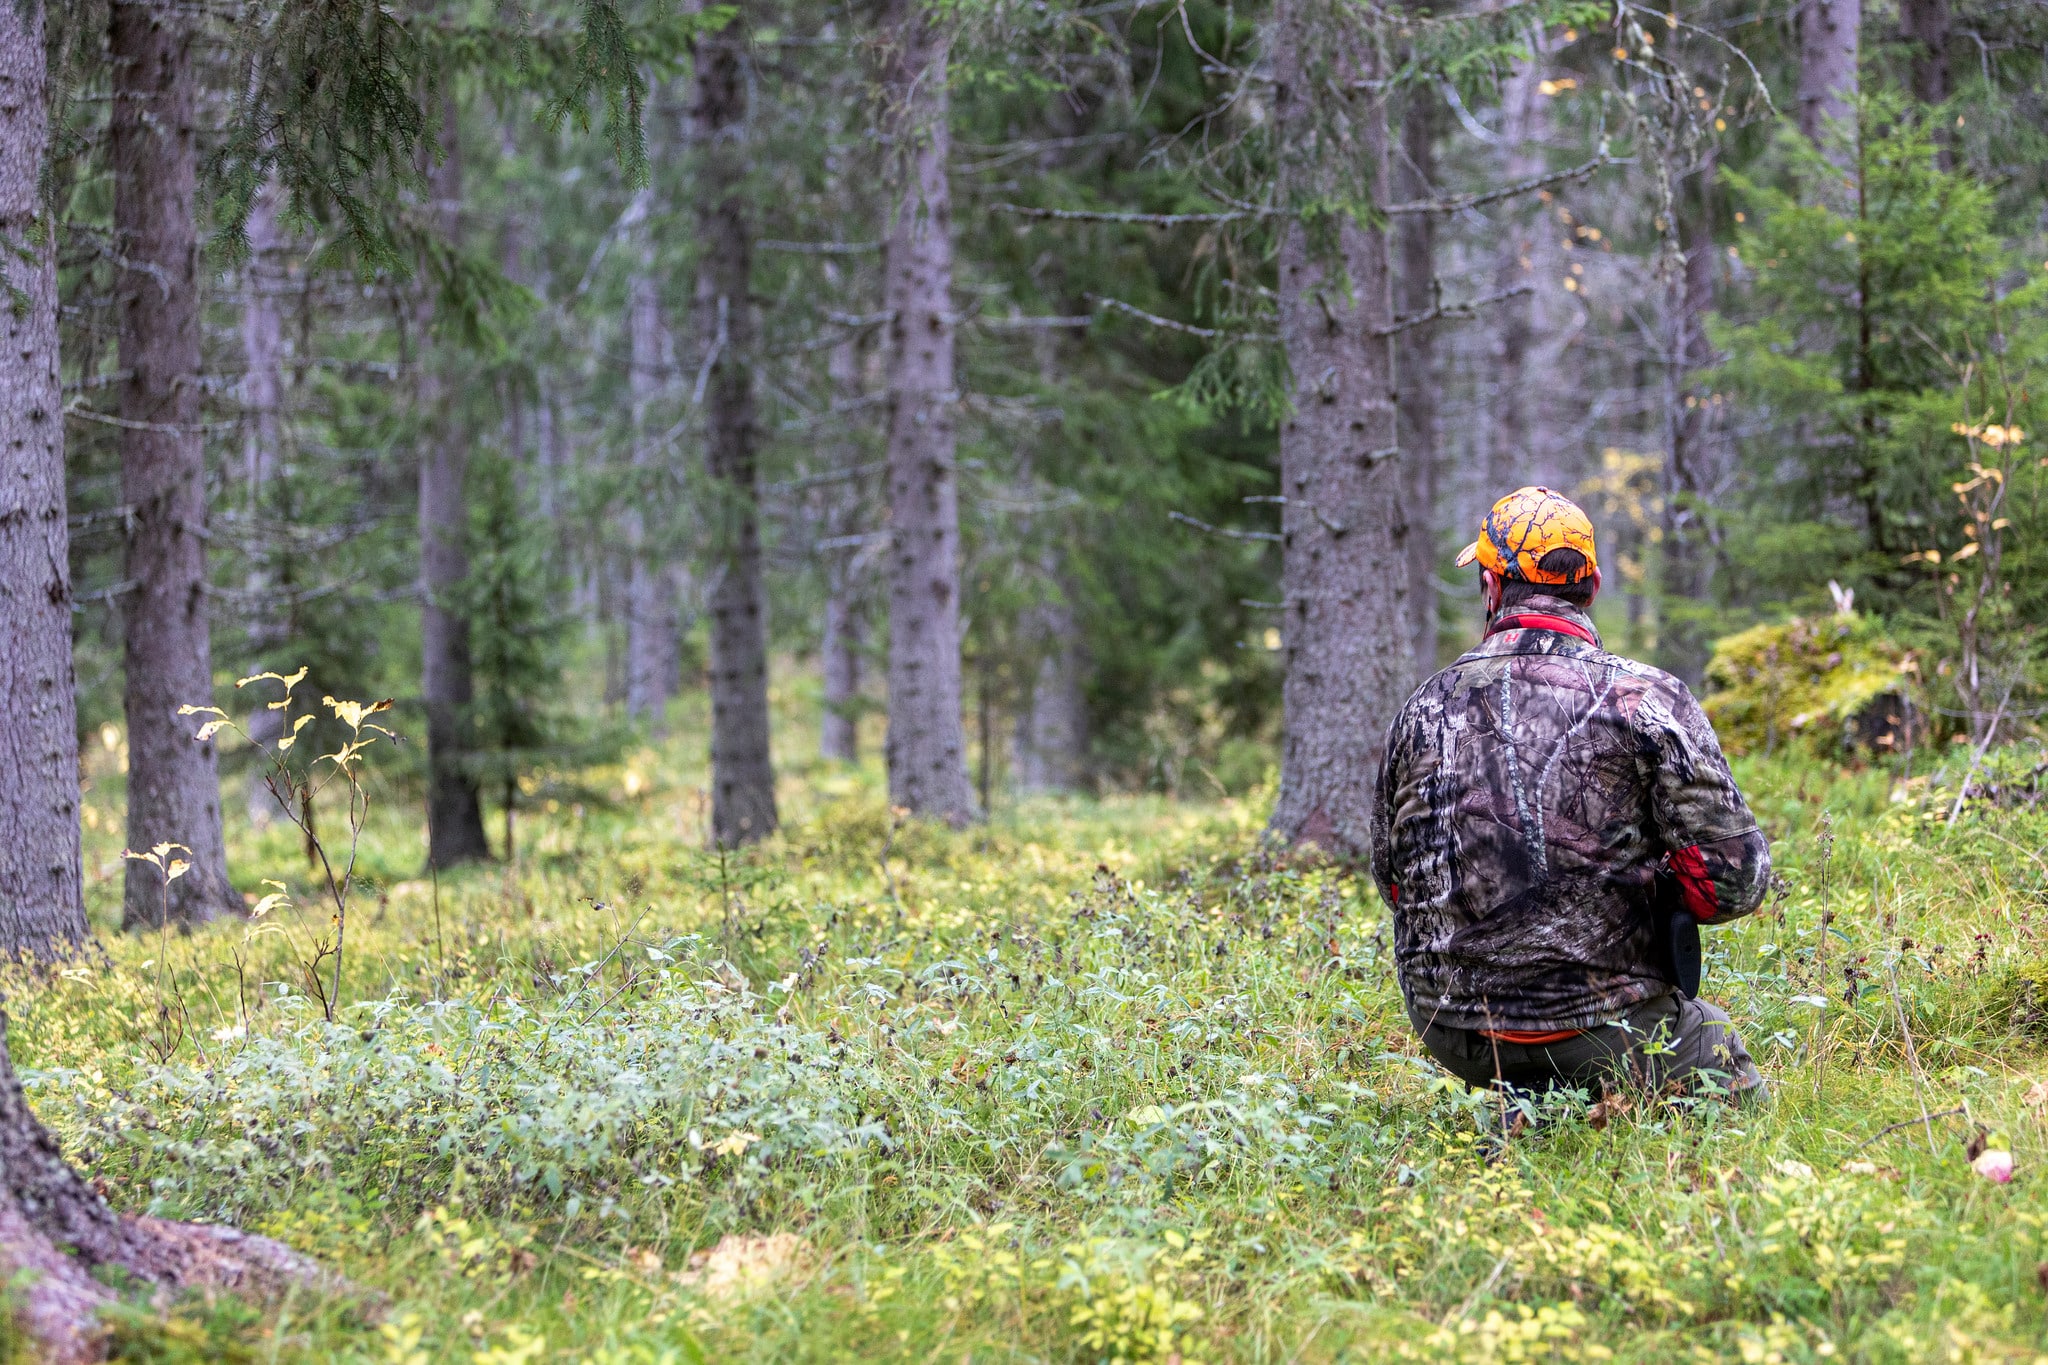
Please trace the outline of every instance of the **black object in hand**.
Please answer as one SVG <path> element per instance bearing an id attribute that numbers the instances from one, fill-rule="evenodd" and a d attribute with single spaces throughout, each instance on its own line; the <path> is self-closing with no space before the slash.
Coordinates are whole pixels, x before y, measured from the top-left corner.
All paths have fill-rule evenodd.
<path id="1" fill-rule="evenodd" d="M 1676 875 L 1663 870 L 1656 876 L 1650 911 L 1654 934 L 1654 949 L 1661 974 L 1674 983 L 1686 998 L 1697 998 L 1703 974 L 1703 957 L 1699 921 L 1683 907 L 1683 897 Z"/>

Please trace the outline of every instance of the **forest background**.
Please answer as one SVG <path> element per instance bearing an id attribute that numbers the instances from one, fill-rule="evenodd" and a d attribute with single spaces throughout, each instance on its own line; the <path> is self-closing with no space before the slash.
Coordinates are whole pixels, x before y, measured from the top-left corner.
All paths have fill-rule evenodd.
<path id="1" fill-rule="evenodd" d="M 2040 1117 L 1997 1040 L 2032 1029 L 2044 462 L 2033 456 L 2048 319 L 2048 6 L 1939 0 L 1660 10 L 1562 0 L 1429 10 L 1336 3 L 717 5 L 16 4 L 0 12 L 0 216 L 12 357 L 2 377 L 0 940 L 63 974 L 25 977 L 13 1003 L 24 1081 L 0 1085 L 1 1247 L 24 1270 L 26 1338 L 70 1350 L 159 1351 L 586 1353 L 785 1349 L 820 1322 L 819 1351 L 995 1349 L 1021 1323 L 1076 1358 L 1355 1350 L 1868 1354 L 2021 1350 L 2029 1209 L 2011 1207 L 1995 1265 L 1956 1252 L 1976 1199 L 1945 1185 L 1933 1132 L 1973 1158 Z M 1600 527 L 1607 640 L 1701 689 L 1782 845 L 1776 918 L 1718 962 L 1812 1100 L 1750 1130 L 1698 1116 L 1632 1118 L 1619 1161 L 1691 1181 L 1691 1213 L 1559 1187 L 1579 1134 L 1504 1177 L 1459 1146 L 1460 1101 L 1404 1061 L 1374 899 L 1347 878 L 1392 708 L 1476 632 L 1475 592 L 1449 559 L 1499 493 L 1538 481 L 1578 496 Z M 121 1285 L 310 1285 L 302 1252 L 399 1297 L 424 1263 L 455 1286 L 418 1313 L 334 1300 L 294 1336 L 289 1312 L 155 1320 Z M 1884 1165 L 1882 1200 L 1785 1150 L 1788 1135 L 1874 1125 L 1906 1092 L 1924 1115 L 1930 1170 Z M 1181 1053 L 1088 1094 L 1071 1061 L 1161 1025 L 1147 991 L 1179 992 Z M 1766 1207 L 1800 1235 L 1740 1233 L 1746 1268 L 1726 1275 L 1673 1249 Z M 1829 961 L 1837 860 L 1867 875 L 1868 952 Z M 904 1107 L 909 1082 L 976 1089 L 988 1114 Z M 1294 1076 L 1268 1008 L 1300 1037 L 1352 1039 Z M 1703 1152 L 1726 1140 L 1756 1158 L 1735 1191 Z M 604 1051 L 611 1029 L 668 1055 L 651 1070 Z M 761 1066 L 700 1095 L 742 1036 Z M 721 1299 L 783 1324 L 723 1337 Z M 897 1327 L 898 1275 L 934 1291 Z M 52 1156 L 30 1098 L 95 1185 Z M 262 1228 L 284 1246 L 220 1240 L 219 1222 Z M 1154 1094 L 1218 1079 L 1237 1100 Z M 1430 1181 L 1458 1215 L 1401 1203 Z"/>

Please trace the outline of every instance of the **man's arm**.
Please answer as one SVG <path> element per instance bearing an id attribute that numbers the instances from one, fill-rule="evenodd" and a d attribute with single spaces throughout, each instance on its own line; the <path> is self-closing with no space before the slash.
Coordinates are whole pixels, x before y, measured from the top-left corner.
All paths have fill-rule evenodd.
<path id="1" fill-rule="evenodd" d="M 1653 815 L 1685 908 L 1703 923 L 1718 924 L 1753 912 L 1761 903 L 1770 883 L 1769 845 L 1735 782 L 1708 718 L 1688 689 L 1674 679 L 1647 700 L 1636 716 L 1655 769 L 1652 791 Z"/>
<path id="2" fill-rule="evenodd" d="M 1386 737 L 1375 785 L 1375 796 L 1371 824 L 1370 870 L 1383 901 L 1390 909 L 1398 903 L 1398 889 L 1393 880 L 1392 835 L 1393 804 L 1396 787 L 1395 775 L 1398 764 L 1397 749 L 1402 724 L 1398 715 Z"/>

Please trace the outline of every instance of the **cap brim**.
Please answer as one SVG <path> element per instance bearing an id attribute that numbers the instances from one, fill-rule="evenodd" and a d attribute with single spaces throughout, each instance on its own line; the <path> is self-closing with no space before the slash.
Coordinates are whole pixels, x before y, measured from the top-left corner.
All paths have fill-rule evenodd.
<path id="1" fill-rule="evenodd" d="M 1480 548 L 1479 542 L 1475 541 L 1463 549 L 1456 558 L 1456 566 L 1462 568 L 1470 565 L 1477 559 Z"/>

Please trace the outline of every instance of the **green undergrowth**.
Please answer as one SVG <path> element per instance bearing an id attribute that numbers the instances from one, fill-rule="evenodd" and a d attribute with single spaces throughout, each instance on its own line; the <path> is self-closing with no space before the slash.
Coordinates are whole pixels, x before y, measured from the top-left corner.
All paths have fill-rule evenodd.
<path id="1" fill-rule="evenodd" d="M 784 833 L 745 854 L 705 853 L 695 769 L 675 752 L 649 750 L 583 779 L 594 799 L 521 817 L 518 861 L 424 879 L 410 809 L 393 799 L 373 817 L 335 1022 L 310 997 L 293 953 L 323 921 L 299 846 L 280 828 L 236 833 L 237 876 L 283 881 L 297 905 L 193 935 L 105 936 L 107 959 L 12 987 L 13 1046 L 39 1112 L 121 1207 L 253 1227 L 314 1254 L 353 1278 L 360 1299 L 296 1300 L 257 1315 L 218 1301 L 122 1322 L 123 1359 L 489 1363 L 741 1360 L 2032 1360 L 2043 1345 L 2048 1067 L 2020 1000 L 2048 983 L 2041 816 L 1970 810 L 1949 830 L 1939 796 L 1788 757 L 1742 767 L 1784 879 L 1764 913 L 1710 936 L 1709 995 L 1729 1007 L 1774 1087 L 1768 1106 L 1740 1111 L 1643 1097 L 1593 1116 L 1567 1096 L 1487 1161 L 1484 1107 L 1422 1059 L 1399 1008 L 1384 910 L 1362 880 L 1260 851 L 1261 798 L 1199 806 L 1139 797 L 1026 803 L 962 834 L 896 822 L 871 772 L 791 766 Z M 94 913 L 114 913 L 119 877 L 111 772 L 94 783 Z M 1993 1185 L 1968 1164 L 1984 1140 L 2016 1153 L 2014 1182 Z"/>

